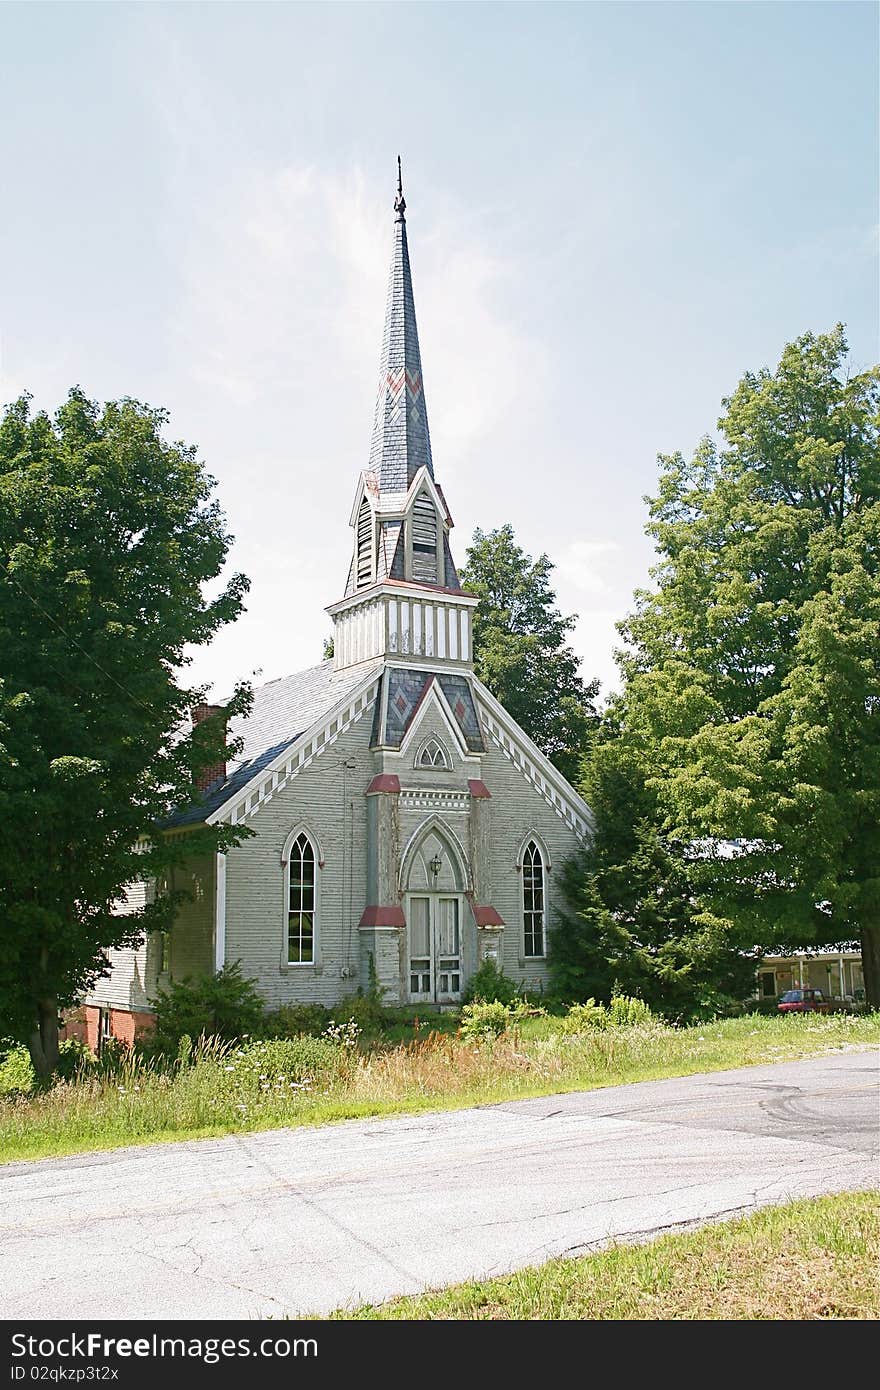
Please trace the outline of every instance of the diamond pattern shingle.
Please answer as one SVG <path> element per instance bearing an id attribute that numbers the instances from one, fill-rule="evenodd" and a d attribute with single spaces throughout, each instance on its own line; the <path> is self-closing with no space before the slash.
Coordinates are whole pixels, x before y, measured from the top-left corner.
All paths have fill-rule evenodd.
<path id="1" fill-rule="evenodd" d="M 425 465 L 433 478 L 433 469 L 405 220 L 403 208 L 399 206 L 394 226 L 394 241 L 379 369 L 379 386 L 371 445 L 369 467 L 378 476 L 381 493 L 401 491 L 405 493 L 418 469 Z"/>

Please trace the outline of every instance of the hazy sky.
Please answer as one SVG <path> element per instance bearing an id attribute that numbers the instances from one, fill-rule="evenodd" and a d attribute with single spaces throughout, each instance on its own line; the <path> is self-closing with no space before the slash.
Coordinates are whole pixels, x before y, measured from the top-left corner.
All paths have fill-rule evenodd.
<path id="1" fill-rule="evenodd" d="M 231 562 L 253 579 L 247 614 L 195 660 L 192 678 L 214 682 L 217 696 L 259 667 L 265 680 L 317 662 L 331 622 L 322 609 L 343 595 L 350 550 L 348 516 L 358 473 L 367 463 L 389 255 L 396 154 L 403 154 L 411 255 L 435 467 L 456 521 L 452 549 L 460 564 L 473 529 L 512 522 L 521 545 L 554 558 L 560 605 L 581 615 L 574 640 L 587 674 L 613 683 L 614 628 L 651 563 L 642 495 L 654 489 L 657 452 L 692 449 L 745 369 L 775 364 L 786 340 L 845 321 L 856 368 L 877 359 L 877 7 L 868 3 L 365 4 L 0 4 L 0 400 L 29 389 L 38 405 L 54 410 L 74 381 L 99 400 L 129 395 L 170 409 L 170 435 L 199 444 L 236 538 Z"/>

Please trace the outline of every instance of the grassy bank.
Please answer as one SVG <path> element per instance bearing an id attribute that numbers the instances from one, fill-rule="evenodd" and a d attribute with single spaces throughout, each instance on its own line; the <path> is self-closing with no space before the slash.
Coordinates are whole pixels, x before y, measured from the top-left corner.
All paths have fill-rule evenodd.
<path id="1" fill-rule="evenodd" d="M 345 1118 L 458 1107 L 785 1060 L 823 1052 L 880 1045 L 880 1015 L 747 1016 L 679 1030 L 659 1023 L 565 1034 L 553 1018 L 528 1019 L 496 1039 L 468 1040 L 438 1033 L 394 1046 L 361 1051 L 351 1036 L 331 1040 L 303 1038 L 239 1048 L 208 1046 L 169 1070 L 131 1058 L 110 1073 L 87 1072 L 41 1093 L 12 1095 L 0 1100 L 0 1161 L 10 1161 L 128 1145 L 331 1121 Z"/>
<path id="2" fill-rule="evenodd" d="M 875 1193 L 855 1193 L 802 1201 L 757 1212 L 747 1218 L 664 1237 L 642 1246 L 620 1247 L 577 1259 L 557 1260 L 485 1282 L 475 1282 L 333 1315 L 334 1319 L 645 1320 L 734 1319 L 742 1320 L 875 1319 L 880 1315 L 880 1285 L 876 1276 L 880 1257 L 880 1197 Z"/>
<path id="3" fill-rule="evenodd" d="M 0 1100 L 0 1161 L 29 1158 L 296 1125 L 314 1125 L 332 1120 L 469 1105 L 731 1068 L 880 1043 L 880 1015 L 840 1015 L 750 1016 L 676 1030 L 661 1023 L 561 1034 L 558 1019 L 528 1019 L 502 1036 L 476 1041 L 436 1033 L 419 1041 L 360 1052 L 354 1037 L 300 1038 L 240 1048 L 209 1044 L 169 1071 L 134 1056 L 106 1074 L 87 1072 L 41 1093 L 14 1095 Z"/>

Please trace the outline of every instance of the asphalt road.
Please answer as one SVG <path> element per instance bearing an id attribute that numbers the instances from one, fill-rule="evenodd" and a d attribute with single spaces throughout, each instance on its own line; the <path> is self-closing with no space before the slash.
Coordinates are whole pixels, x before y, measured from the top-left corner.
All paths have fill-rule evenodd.
<path id="1" fill-rule="evenodd" d="M 731 1215 L 795 1197 L 878 1186 L 879 1054 L 854 1052 L 800 1061 L 449 1112 L 131 1149 L 0 1166 L 0 1315 L 4 1318 L 189 1318 L 260 1317 L 320 1311 L 468 1278 L 492 1275 L 559 1255 Z"/>

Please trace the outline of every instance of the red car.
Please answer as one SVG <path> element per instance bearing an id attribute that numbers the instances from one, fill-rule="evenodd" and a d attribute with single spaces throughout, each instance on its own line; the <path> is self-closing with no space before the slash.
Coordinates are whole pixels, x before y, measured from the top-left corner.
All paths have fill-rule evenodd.
<path id="1" fill-rule="evenodd" d="M 784 1012 L 831 1011 L 831 1002 L 823 994 L 821 990 L 809 988 L 787 990 L 782 994 L 777 1005 L 778 1011 Z"/>

